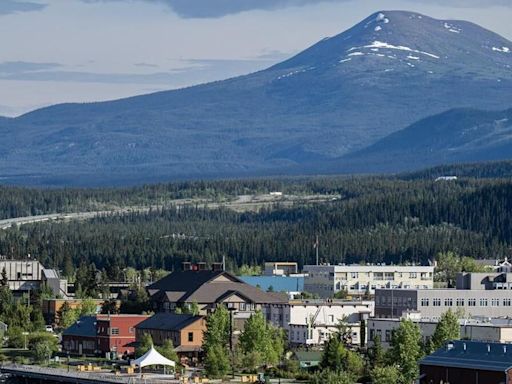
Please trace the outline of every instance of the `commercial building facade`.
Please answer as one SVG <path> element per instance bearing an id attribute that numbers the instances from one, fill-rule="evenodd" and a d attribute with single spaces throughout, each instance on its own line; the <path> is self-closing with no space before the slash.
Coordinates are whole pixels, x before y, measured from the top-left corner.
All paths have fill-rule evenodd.
<path id="1" fill-rule="evenodd" d="M 267 320 L 275 326 L 283 328 L 287 333 L 289 343 L 293 345 L 323 345 L 330 337 L 334 333 L 338 331 L 338 327 L 341 321 L 348 327 L 350 342 L 356 344 L 361 344 L 361 321 L 367 319 L 373 314 L 374 308 L 373 301 L 322 300 L 292 300 L 286 303 L 276 304 L 268 304 L 263 307 L 262 311 Z"/>
<path id="2" fill-rule="evenodd" d="M 429 289 L 433 288 L 433 282 L 434 266 L 416 266 L 372 265 L 307 265 L 302 269 L 305 274 L 304 290 L 317 295 L 323 298 L 329 298 L 338 292 L 344 290 L 351 295 L 362 295 L 367 293 L 373 294 L 377 288 L 408 288 Z"/>
<path id="3" fill-rule="evenodd" d="M 97 315 L 96 318 L 97 349 L 102 356 L 108 354 L 119 357 L 130 355 L 134 353 L 133 343 L 136 339 L 136 333 L 135 329 L 136 325 L 150 317 L 146 315 L 121 314 L 119 315 Z"/>
<path id="4" fill-rule="evenodd" d="M 512 343 L 512 319 L 459 319 L 461 339 L 476 341 L 480 341 L 500 343 Z M 382 318 L 370 318 L 367 322 L 368 345 L 372 347 L 374 338 L 378 336 L 384 349 L 389 348 L 393 331 L 399 327 L 401 319 L 396 318 L 392 319 Z M 431 319 L 422 318 L 417 314 L 406 316 L 420 327 L 423 342 L 427 342 L 434 334 L 438 321 Z"/>

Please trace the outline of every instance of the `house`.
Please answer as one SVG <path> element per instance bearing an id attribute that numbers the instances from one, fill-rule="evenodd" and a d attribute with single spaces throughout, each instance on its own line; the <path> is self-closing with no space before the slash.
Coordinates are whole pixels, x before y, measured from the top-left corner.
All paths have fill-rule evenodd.
<path id="1" fill-rule="evenodd" d="M 206 330 L 206 322 L 205 317 L 188 314 L 177 314 L 165 312 L 160 312 L 141 322 L 135 326 L 136 332 L 136 340 L 139 342 L 143 335 L 147 334 L 151 335 L 154 345 L 161 345 L 167 340 L 171 340 L 182 362 L 186 364 L 197 361 L 202 351 L 203 335 Z"/>
<path id="2" fill-rule="evenodd" d="M 199 307 L 200 314 L 205 315 L 213 311 L 216 306 L 223 304 L 236 313 L 252 313 L 256 310 L 260 309 L 263 304 L 282 301 L 287 298 L 281 294 L 265 292 L 248 284 L 231 274 L 214 265 L 212 269 L 206 269 L 206 263 L 193 264 L 189 263 L 183 263 L 183 270 L 175 271 L 147 287 L 154 310 L 172 312 L 179 307 L 184 308 L 196 303 Z"/>
<path id="3" fill-rule="evenodd" d="M 340 322 L 346 323 L 349 333 L 350 343 L 358 345 L 367 341 L 361 339 L 361 329 L 362 321 L 367 319 L 373 314 L 374 306 L 373 301 L 330 300 L 292 300 L 282 303 L 269 303 L 263 306 L 262 312 L 270 323 L 285 330 L 290 344 L 297 346 L 316 346 L 323 345 L 333 333 L 337 332 Z"/>
<path id="4" fill-rule="evenodd" d="M 433 284 L 434 266 L 398 265 L 333 265 L 326 264 L 322 265 L 308 265 L 304 266 L 303 271 L 306 275 L 304 285 L 304 291 L 315 294 L 322 298 L 331 298 L 337 293 L 341 291 L 345 291 L 350 295 L 356 295 L 373 294 L 377 288 L 418 288 L 429 289 L 433 288 Z"/>
<path id="5" fill-rule="evenodd" d="M 135 342 L 136 338 L 135 326 L 150 317 L 146 315 L 120 314 L 118 315 L 96 315 L 96 322 L 97 347 L 100 354 L 120 357 L 130 355 L 134 353 L 134 346 L 129 344 Z"/>
<path id="6" fill-rule="evenodd" d="M 458 384 L 507 384 L 511 382 L 512 376 L 512 345 L 508 344 L 467 341 L 460 340 L 448 342 L 446 345 L 420 361 L 420 373 L 419 384 L 439 384 L 443 383 Z"/>
<path id="7" fill-rule="evenodd" d="M 96 316 L 83 316 L 71 326 L 63 331 L 62 336 L 62 352 L 81 356 L 84 355 L 96 355 L 98 351 L 97 348 L 96 325 Z"/>

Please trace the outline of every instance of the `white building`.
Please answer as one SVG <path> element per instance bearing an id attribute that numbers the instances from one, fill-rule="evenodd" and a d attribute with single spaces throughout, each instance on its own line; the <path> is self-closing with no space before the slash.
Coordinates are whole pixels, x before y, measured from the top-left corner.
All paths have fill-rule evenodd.
<path id="1" fill-rule="evenodd" d="M 326 265 L 306 265 L 303 270 L 306 274 L 304 285 L 304 291 L 311 293 L 316 294 L 323 298 L 329 298 L 341 290 L 346 290 L 349 295 L 361 295 L 368 291 L 372 295 L 376 289 L 383 288 L 406 288 L 433 289 L 434 266 L 372 265 Z"/>
<path id="2" fill-rule="evenodd" d="M 296 275 L 298 272 L 298 263 L 294 262 L 265 262 L 264 267 L 264 276 L 283 276 Z"/>
<path id="3" fill-rule="evenodd" d="M 512 343 L 512 319 L 498 318 L 490 318 L 485 319 L 460 319 L 460 334 L 462 339 L 477 341 L 481 341 L 503 343 Z M 372 318 L 367 321 L 368 335 L 368 346 L 372 346 L 374 337 L 379 335 L 383 348 L 387 349 L 390 345 L 393 330 L 397 329 L 400 323 L 400 319 L 396 318 Z M 438 318 L 422 318 L 416 313 L 411 316 L 404 316 L 409 318 L 419 326 L 424 343 L 433 336 L 438 322 Z"/>
<path id="4" fill-rule="evenodd" d="M 322 345 L 329 339 L 330 335 L 338 330 L 338 326 L 341 320 L 348 326 L 352 344 L 360 344 L 360 332 L 361 320 L 365 320 L 372 316 L 374 311 L 374 301 L 366 301 L 326 300 L 293 300 L 283 304 L 270 304 L 263 306 L 262 310 L 267 319 L 275 326 L 283 328 L 287 333 L 289 343 L 299 345 Z"/>

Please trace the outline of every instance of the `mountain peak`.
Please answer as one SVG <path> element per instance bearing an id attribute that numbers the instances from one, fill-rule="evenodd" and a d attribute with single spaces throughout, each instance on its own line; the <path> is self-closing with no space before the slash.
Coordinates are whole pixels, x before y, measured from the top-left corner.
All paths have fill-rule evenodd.
<path id="1" fill-rule="evenodd" d="M 350 29 L 335 36 L 326 38 L 304 51 L 274 68 L 285 69 L 296 67 L 325 67 L 342 65 L 352 71 L 383 71 L 388 72 L 418 69 L 424 73 L 434 74 L 447 70 L 461 69 L 461 65 L 467 68 L 468 58 L 479 67 L 493 65 L 497 71 L 505 71 L 509 77 L 512 63 L 512 42 L 475 24 L 465 21 L 435 19 L 415 12 L 382 10 L 374 13 Z M 484 71 L 481 76 L 487 76 Z"/>

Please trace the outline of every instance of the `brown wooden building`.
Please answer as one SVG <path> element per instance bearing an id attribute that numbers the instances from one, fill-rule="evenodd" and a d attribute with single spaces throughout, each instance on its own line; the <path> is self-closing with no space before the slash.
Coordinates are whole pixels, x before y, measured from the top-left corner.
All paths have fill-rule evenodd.
<path id="1" fill-rule="evenodd" d="M 446 345 L 420 361 L 420 384 L 512 384 L 512 345 L 508 344 L 458 340 L 449 342 Z"/>
<path id="2" fill-rule="evenodd" d="M 162 345 L 167 339 L 172 341 L 176 351 L 184 363 L 188 363 L 197 361 L 202 352 L 203 334 L 206 330 L 206 319 L 202 316 L 196 316 L 189 314 L 177 314 L 165 312 L 161 312 L 154 315 L 136 326 L 136 338 L 138 342 L 144 334 L 150 334 L 155 345 Z"/>

